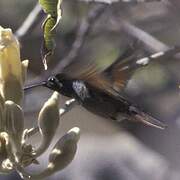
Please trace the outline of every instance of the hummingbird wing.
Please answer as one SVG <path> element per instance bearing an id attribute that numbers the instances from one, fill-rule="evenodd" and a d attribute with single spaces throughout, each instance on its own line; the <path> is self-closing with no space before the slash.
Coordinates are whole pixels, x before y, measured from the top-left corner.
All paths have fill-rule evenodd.
<path id="1" fill-rule="evenodd" d="M 82 61 L 80 60 L 74 61 L 68 65 L 68 66 L 63 69 L 63 73 L 64 73 L 69 77 L 73 79 L 76 79 L 81 80 L 87 83 L 93 87 L 100 89 L 102 91 L 109 93 L 110 95 L 114 95 L 116 96 L 120 93 L 116 91 L 124 88 L 128 81 L 132 75 L 132 74 L 127 71 L 121 70 L 120 74 L 119 72 L 118 74 L 118 78 L 115 78 L 119 68 L 117 65 L 121 62 L 126 62 L 126 64 L 135 58 L 136 54 L 135 52 L 137 48 L 133 46 L 128 46 L 124 53 L 122 54 L 116 59 L 107 66 L 103 66 L 99 65 L 105 63 L 103 62 L 96 62 L 95 60 L 87 61 Z M 119 67 L 122 68 L 124 67 Z"/>
<path id="2" fill-rule="evenodd" d="M 70 69 L 70 65 L 67 69 L 64 70 L 67 72 L 74 72 L 72 73 L 67 74 L 72 76 L 70 77 L 74 79 L 82 80 L 88 84 L 92 87 L 97 88 L 101 91 L 106 93 L 112 96 L 118 100 L 125 101 L 126 103 L 126 99 L 118 92 L 125 88 L 128 82 L 131 78 L 134 72 L 139 68 L 149 64 L 150 61 L 156 59 L 167 58 L 172 57 L 177 53 L 180 51 L 180 47 L 171 48 L 164 52 L 159 52 L 151 55 L 147 57 L 141 58 L 137 60 L 137 55 L 133 48 L 131 47 L 132 48 L 128 49 L 108 67 L 105 69 L 99 67 L 94 63 L 92 62 L 85 66 L 80 68 L 79 67 L 77 72 L 76 68 L 78 67 L 77 64 L 75 63 Z M 153 117 L 144 112 L 140 110 L 133 115 L 133 116 L 135 120 L 140 121 L 145 124 L 162 129 L 163 129 L 167 126 L 166 125 Z M 75 68 L 74 68 L 76 65 L 77 67 Z M 71 68 L 73 67 L 73 70 Z"/>
<path id="3" fill-rule="evenodd" d="M 120 93 L 126 86 L 129 80 L 130 80 L 134 73 L 137 69 L 147 65 L 153 60 L 158 60 L 164 58 L 168 58 L 172 57 L 177 53 L 180 51 L 180 47 L 173 47 L 168 49 L 167 51 L 161 52 L 156 53 L 149 56 L 148 57 L 138 58 L 139 53 L 135 44 L 128 47 L 125 52 L 112 62 L 109 66 L 105 68 L 100 66 L 94 61 L 83 61 L 85 62 L 79 61 L 74 61 L 66 67 L 63 71 L 67 76 L 73 79 L 76 79 L 81 80 L 85 82 L 93 87 L 97 88 L 113 96 L 121 96 Z"/>
<path id="4" fill-rule="evenodd" d="M 176 46 L 175 47 L 171 47 L 165 51 L 161 51 L 142 58 L 136 58 L 138 57 L 137 50 L 134 54 L 132 50 L 127 51 L 127 54 L 129 54 L 129 56 L 126 56 L 122 58 L 121 57 L 116 60 L 109 68 L 107 68 L 105 72 L 106 72 L 108 77 L 111 77 L 112 86 L 116 91 L 120 91 L 126 86 L 128 82 L 131 78 L 136 70 L 145 66 L 146 66 L 153 61 L 156 60 L 160 61 L 161 59 L 166 60 L 164 59 L 175 58 L 179 59 L 180 46 Z"/>

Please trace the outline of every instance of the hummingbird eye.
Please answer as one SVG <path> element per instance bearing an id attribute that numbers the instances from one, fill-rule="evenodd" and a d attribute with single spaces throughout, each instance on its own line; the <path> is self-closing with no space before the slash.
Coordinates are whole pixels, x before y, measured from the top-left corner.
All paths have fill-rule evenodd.
<path id="1" fill-rule="evenodd" d="M 52 77 L 48 78 L 46 86 L 50 88 L 55 90 L 57 88 L 61 88 L 62 87 L 62 83 L 55 77 Z"/>
<path id="2" fill-rule="evenodd" d="M 53 83 L 57 81 L 56 80 L 55 77 L 50 77 L 48 80 L 48 81 Z"/>

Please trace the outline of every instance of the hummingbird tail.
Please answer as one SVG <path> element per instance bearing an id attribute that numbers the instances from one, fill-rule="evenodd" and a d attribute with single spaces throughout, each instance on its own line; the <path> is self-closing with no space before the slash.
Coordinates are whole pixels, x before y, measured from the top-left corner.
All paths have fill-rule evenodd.
<path id="1" fill-rule="evenodd" d="M 167 125 L 160 121 L 148 114 L 144 112 L 133 106 L 131 106 L 130 109 L 131 116 L 132 118 L 130 119 L 141 122 L 149 126 L 150 126 L 161 129 L 165 129 L 167 126 Z"/>

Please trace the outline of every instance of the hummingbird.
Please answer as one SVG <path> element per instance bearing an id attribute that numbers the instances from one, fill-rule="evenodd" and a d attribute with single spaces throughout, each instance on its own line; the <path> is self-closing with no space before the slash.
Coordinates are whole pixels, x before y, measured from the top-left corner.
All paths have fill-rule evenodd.
<path id="1" fill-rule="evenodd" d="M 136 104 L 132 102 L 123 96 L 123 91 L 134 72 L 140 67 L 148 65 L 152 59 L 164 58 L 170 56 L 175 53 L 177 53 L 177 48 L 171 48 L 164 52 L 155 53 L 150 56 L 136 60 L 135 61 L 135 56 L 136 57 L 132 48 L 129 48 L 120 56 L 109 66 L 103 69 L 99 68 L 94 62 L 89 63 L 87 62 L 83 63 L 78 61 L 74 61 L 64 68 L 63 71 L 50 77 L 46 80 L 42 82 L 25 88 L 25 90 L 38 86 L 43 86 L 52 90 L 60 93 L 60 94 L 70 98 L 74 98 L 80 105 L 89 111 L 95 114 L 108 119 L 119 121 L 126 119 L 132 121 L 141 122 L 147 125 L 158 128 L 163 129 L 167 126 L 166 125 L 145 111 Z"/>

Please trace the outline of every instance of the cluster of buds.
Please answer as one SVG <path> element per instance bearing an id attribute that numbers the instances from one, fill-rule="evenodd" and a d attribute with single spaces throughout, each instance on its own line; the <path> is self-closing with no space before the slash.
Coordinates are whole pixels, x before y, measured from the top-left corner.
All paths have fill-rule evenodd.
<path id="1" fill-rule="evenodd" d="M 68 131 L 64 136 L 59 139 L 53 148 L 49 156 L 49 162 L 46 169 L 37 174 L 30 173 L 25 170 L 26 167 L 32 164 L 39 164 L 37 158 L 45 152 L 51 143 L 59 123 L 59 96 L 57 92 L 54 92 L 52 96 L 47 100 L 40 111 L 38 118 L 38 127 L 36 128 L 36 132 L 40 133 L 42 140 L 37 148 L 32 145 L 27 143 L 27 141 L 31 136 L 35 129 L 24 129 L 24 116 L 22 106 L 21 104 L 23 99 L 23 85 L 26 78 L 26 74 L 28 65 L 28 60 L 20 61 L 20 48 L 18 42 L 12 33 L 11 29 L 5 29 L 0 26 L 0 173 L 9 173 L 15 170 L 25 179 L 42 179 L 66 167 L 73 159 L 76 152 L 78 139 L 79 141 L 80 132 L 79 128 L 75 127 Z"/>

